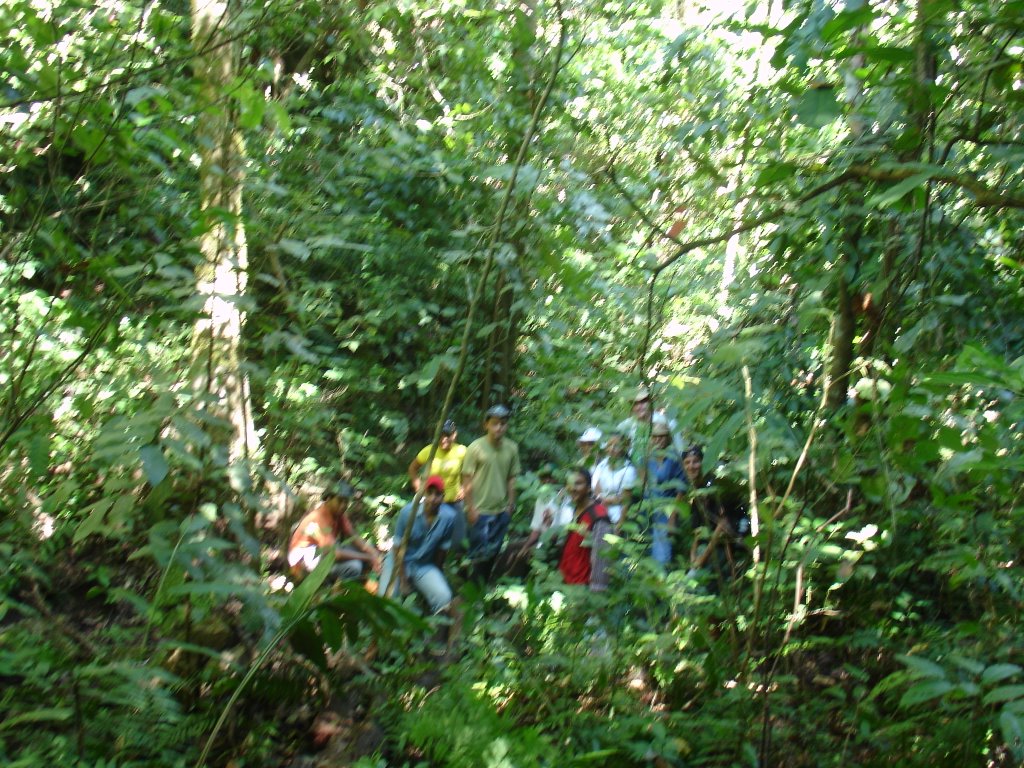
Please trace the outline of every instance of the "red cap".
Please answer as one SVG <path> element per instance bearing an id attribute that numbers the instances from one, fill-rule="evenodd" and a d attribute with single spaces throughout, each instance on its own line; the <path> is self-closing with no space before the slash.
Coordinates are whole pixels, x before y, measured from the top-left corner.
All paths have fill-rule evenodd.
<path id="1" fill-rule="evenodd" d="M 443 494 L 445 490 L 445 483 L 443 479 L 440 475 L 431 475 L 426 482 L 426 488 L 433 488 Z"/>

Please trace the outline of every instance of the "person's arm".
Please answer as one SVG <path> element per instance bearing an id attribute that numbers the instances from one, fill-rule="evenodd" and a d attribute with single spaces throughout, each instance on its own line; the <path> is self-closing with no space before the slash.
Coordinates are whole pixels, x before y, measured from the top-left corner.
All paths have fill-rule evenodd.
<path id="1" fill-rule="evenodd" d="M 709 559 L 719 539 L 728 534 L 728 523 L 723 520 L 719 520 L 706 547 L 699 554 L 695 559 L 691 554 L 693 566 L 695 569 L 703 568 Z M 694 545 L 696 548 L 696 541 Z"/>
<path id="2" fill-rule="evenodd" d="M 600 518 L 595 521 L 590 533 L 592 537 L 591 546 L 591 573 L 589 587 L 591 591 L 605 591 L 609 585 L 610 577 L 609 567 L 610 563 L 605 554 L 608 546 L 604 536 L 612 532 L 612 524 L 605 518 Z"/>
<path id="3" fill-rule="evenodd" d="M 479 513 L 475 506 L 473 496 L 473 483 L 471 474 L 462 474 L 462 486 L 464 509 L 468 525 L 473 526 L 479 517 Z"/>
<path id="4" fill-rule="evenodd" d="M 419 491 L 420 481 L 420 471 L 424 465 L 418 460 L 418 456 L 413 458 L 408 467 L 408 474 L 412 488 L 414 493 Z"/>
<path id="5" fill-rule="evenodd" d="M 352 538 L 352 544 L 363 553 L 363 557 L 357 556 L 352 559 L 362 560 L 370 564 L 371 569 L 375 572 L 379 574 L 381 570 L 381 561 L 379 551 L 372 545 L 367 542 L 361 537 L 357 535 Z"/>
<path id="6" fill-rule="evenodd" d="M 621 508 L 619 521 L 615 527 L 616 532 L 621 530 L 626 521 L 632 500 L 633 493 L 631 488 L 622 489 L 620 496 L 620 502 Z"/>
<path id="7" fill-rule="evenodd" d="M 521 468 L 517 446 L 515 450 L 510 467 L 506 485 L 506 493 L 508 501 L 506 509 L 510 514 L 514 512 L 516 503 L 517 493 L 515 483 L 518 476 L 521 472 Z"/>
<path id="8" fill-rule="evenodd" d="M 368 563 L 375 572 L 379 572 L 381 565 L 378 551 L 361 537 L 356 530 L 346 514 L 342 519 L 342 532 L 345 538 L 345 542 L 350 544 L 356 551 L 349 548 L 347 553 L 350 559 Z"/>
<path id="9" fill-rule="evenodd" d="M 414 493 L 419 492 L 421 482 L 420 473 L 429 458 L 431 445 L 427 445 L 418 452 L 410 463 L 408 469 L 408 473 L 411 485 Z"/>

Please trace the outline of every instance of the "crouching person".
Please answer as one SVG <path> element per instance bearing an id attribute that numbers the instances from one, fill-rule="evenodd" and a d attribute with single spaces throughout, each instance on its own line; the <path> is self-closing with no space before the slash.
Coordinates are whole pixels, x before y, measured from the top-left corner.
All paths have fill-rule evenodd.
<path id="1" fill-rule="evenodd" d="M 354 494 L 349 483 L 341 482 L 324 492 L 321 503 L 301 519 L 294 531 L 289 544 L 288 563 L 293 576 L 300 577 L 313 570 L 319 562 L 322 552 L 334 548 L 336 555 L 336 562 L 331 571 L 332 578 L 339 580 L 359 579 L 368 569 L 380 573 L 381 565 L 378 550 L 358 536 L 347 514 L 350 502 Z"/>
<path id="2" fill-rule="evenodd" d="M 453 542 L 457 513 L 452 507 L 444 503 L 445 483 L 439 475 L 428 477 L 418 511 L 413 517 L 411 501 L 400 511 L 395 525 L 392 548 L 385 560 L 381 576 L 379 594 L 391 597 L 400 596 L 401 579 L 396 572 L 395 559 L 407 528 L 411 526 L 403 563 L 403 570 L 408 583 L 424 597 L 433 613 L 445 611 L 452 603 L 452 592 L 442 571 L 443 561 Z"/>
<path id="3" fill-rule="evenodd" d="M 589 472 L 581 467 L 575 467 L 569 474 L 566 489 L 574 509 L 574 517 L 564 544 L 559 564 L 559 569 L 566 584 L 588 585 L 592 591 L 605 591 L 609 581 L 606 535 L 612 532 L 613 527 L 605 507 L 593 499 L 591 491 L 591 478 Z"/>

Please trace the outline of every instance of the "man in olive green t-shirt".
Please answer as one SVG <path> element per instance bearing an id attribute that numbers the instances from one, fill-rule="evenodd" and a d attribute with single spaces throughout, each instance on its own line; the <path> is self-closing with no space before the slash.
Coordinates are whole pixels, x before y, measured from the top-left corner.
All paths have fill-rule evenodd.
<path id="1" fill-rule="evenodd" d="M 462 481 L 466 518 L 469 525 L 470 557 L 476 561 L 479 573 L 488 578 L 494 562 L 502 547 L 516 499 L 515 480 L 521 470 L 517 443 L 505 438 L 510 412 L 504 405 L 494 405 L 486 412 L 484 424 L 485 434 L 468 446 L 462 468 Z"/>

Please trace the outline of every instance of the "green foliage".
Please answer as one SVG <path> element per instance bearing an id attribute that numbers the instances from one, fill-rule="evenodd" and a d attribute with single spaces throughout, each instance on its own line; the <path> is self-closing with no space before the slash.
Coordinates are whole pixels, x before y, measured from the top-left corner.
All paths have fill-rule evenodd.
<path id="1" fill-rule="evenodd" d="M 665 4 L 421 3 L 246 5 L 235 19 L 236 78 L 213 104 L 200 90 L 187 5 L 11 1 L 0 16 L 0 322 L 5 352 L 0 363 L 0 679 L 0 759 L 6 764 L 188 764 L 209 738 L 212 761 L 280 764 L 293 751 L 284 722 L 335 673 L 328 659 L 375 636 L 404 651 L 386 675 L 388 747 L 363 764 L 405 759 L 440 764 L 788 765 L 1020 763 L 1021 759 L 1021 397 L 1023 393 L 1021 2 L 788 4 L 692 25 Z M 639 518 L 616 546 L 621 581 L 606 595 L 557 594 L 557 576 L 541 565 L 523 588 L 469 599 L 461 659 L 443 670 L 441 687 L 422 686 L 405 663 L 425 625 L 394 605 L 349 588 L 326 594 L 320 570 L 287 595 L 271 590 L 297 489 L 339 474 L 356 480 L 381 507 L 405 492 L 405 465 L 432 432 L 473 297 L 482 305 L 452 409 L 465 441 L 475 436 L 482 407 L 501 399 L 517 406 L 512 429 L 529 471 L 546 458 L 569 464 L 583 426 L 613 427 L 627 413 L 634 387 L 644 381 L 720 478 L 757 506 L 759 563 L 734 583 L 711 585 L 651 566 Z M 221 297 L 244 312 L 238 368 L 260 444 L 233 465 L 222 437 L 233 426 L 209 413 L 219 395 L 196 389 L 194 334 L 203 306 L 197 238 L 216 220 L 245 230 L 249 286 Z M 243 213 L 206 205 L 198 167 L 197 126 L 225 117 L 248 156 L 234 183 Z M 561 31 L 569 42 L 523 166 L 513 160 L 545 88 Z M 472 297 L 492 234 L 496 264 L 481 296 Z M 518 176 L 500 232 L 495 230 L 502 192 Z M 522 509 L 536 493 L 526 475 Z"/>

